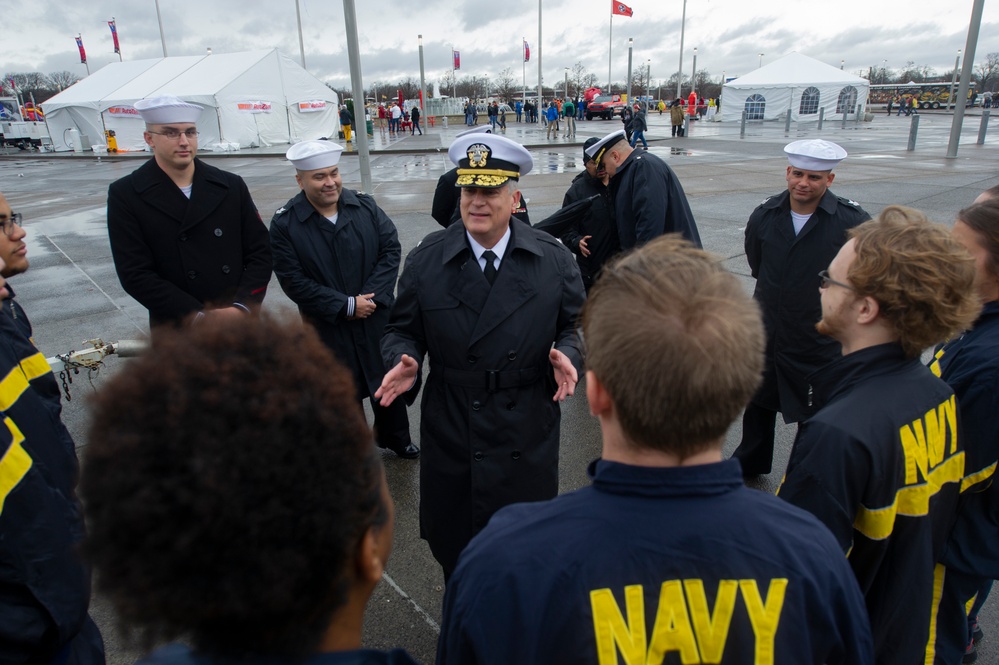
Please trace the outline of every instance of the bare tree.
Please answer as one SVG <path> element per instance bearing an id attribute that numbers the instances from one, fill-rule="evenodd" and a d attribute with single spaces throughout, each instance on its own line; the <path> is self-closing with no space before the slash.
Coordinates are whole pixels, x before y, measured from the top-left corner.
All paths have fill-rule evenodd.
<path id="1" fill-rule="evenodd" d="M 82 79 L 75 74 L 66 70 L 62 70 L 63 71 L 50 72 L 47 77 L 51 84 L 55 86 L 59 92 L 69 87 Z"/>
<path id="2" fill-rule="evenodd" d="M 463 97 L 471 97 L 474 95 L 474 91 L 477 81 L 470 76 L 464 76 L 455 83 L 456 96 Z"/>
<path id="3" fill-rule="evenodd" d="M 577 61 L 570 70 L 569 75 L 569 90 L 570 96 L 581 96 L 587 89 L 596 85 L 597 78 L 595 74 L 587 70 L 581 61 Z"/>
<path id="4" fill-rule="evenodd" d="M 974 70 L 978 79 L 980 88 L 980 92 L 989 91 L 995 91 L 997 87 L 997 78 L 999 78 L 999 52 L 992 52 L 987 54 L 985 61 L 975 66 Z"/>
<path id="5" fill-rule="evenodd" d="M 512 69 L 508 67 L 501 71 L 495 80 L 494 84 L 494 88 L 496 95 L 505 101 L 509 102 L 515 94 L 521 91 L 522 87 L 517 85 L 517 81 L 513 75 Z"/>
<path id="6" fill-rule="evenodd" d="M 441 91 L 442 95 L 452 96 L 455 94 L 453 90 L 456 78 L 455 73 L 451 70 L 446 70 L 438 79 L 438 84 Z"/>
<path id="7" fill-rule="evenodd" d="M 390 96 L 394 98 L 398 97 L 401 92 L 403 99 L 417 99 L 419 96 L 420 86 L 419 82 L 410 76 L 399 81 L 394 87 Z"/>

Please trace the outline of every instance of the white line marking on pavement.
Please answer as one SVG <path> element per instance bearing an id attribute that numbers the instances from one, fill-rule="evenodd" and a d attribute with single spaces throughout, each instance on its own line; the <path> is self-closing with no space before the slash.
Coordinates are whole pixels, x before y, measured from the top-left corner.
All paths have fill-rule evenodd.
<path id="1" fill-rule="evenodd" d="M 388 573 L 383 572 L 383 579 L 404 599 L 411 604 L 415 610 L 435 632 L 438 636 L 441 631 L 440 626 L 428 612 L 423 608 L 394 581 Z"/>

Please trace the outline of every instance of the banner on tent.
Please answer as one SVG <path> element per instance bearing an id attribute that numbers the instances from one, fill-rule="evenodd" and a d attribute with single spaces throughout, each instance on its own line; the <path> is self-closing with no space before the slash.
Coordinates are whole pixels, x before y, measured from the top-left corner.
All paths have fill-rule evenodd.
<path id="1" fill-rule="evenodd" d="M 327 105 L 326 101 L 320 100 L 314 100 L 312 101 L 299 102 L 298 106 L 300 113 L 317 112 L 326 111 Z"/>
<path id="2" fill-rule="evenodd" d="M 111 106 L 106 111 L 110 117 L 139 117 L 138 111 L 134 108 L 130 106 Z"/>
<path id="3" fill-rule="evenodd" d="M 237 103 L 237 109 L 242 112 L 253 113 L 271 113 L 273 109 L 270 102 L 253 101 L 251 102 L 241 102 Z"/>

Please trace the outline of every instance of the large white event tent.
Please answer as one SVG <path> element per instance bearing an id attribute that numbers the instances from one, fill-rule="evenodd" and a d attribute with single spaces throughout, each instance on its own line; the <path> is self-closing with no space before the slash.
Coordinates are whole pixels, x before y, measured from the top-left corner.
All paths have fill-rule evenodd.
<path id="1" fill-rule="evenodd" d="M 89 138 L 83 144 L 105 144 L 105 130 L 114 130 L 120 150 L 142 150 L 145 146 L 142 136 L 144 124 L 133 106 L 136 101 L 161 95 L 172 95 L 205 108 L 198 122 L 200 148 L 204 149 L 263 146 L 336 136 L 339 129 L 338 98 L 331 89 L 277 49 L 235 53 L 172 57 L 110 64 L 50 99 L 43 106 L 55 150 L 69 150 L 73 128 Z"/>
<path id="2" fill-rule="evenodd" d="M 844 113 L 855 118 L 858 104 L 866 108 L 870 81 L 799 53 L 793 52 L 784 57 L 724 84 L 722 91 L 720 117 L 726 121 L 740 120 L 742 112 L 746 111 L 747 120 L 771 120 L 784 119 L 789 111 L 794 122 L 818 121 L 820 108 L 824 109 L 823 117 L 827 120 L 842 119 Z"/>

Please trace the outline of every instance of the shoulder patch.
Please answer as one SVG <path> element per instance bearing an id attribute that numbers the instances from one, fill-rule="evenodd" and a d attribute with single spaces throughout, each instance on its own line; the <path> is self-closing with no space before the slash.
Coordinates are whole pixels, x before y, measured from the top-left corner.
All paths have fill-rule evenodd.
<path id="1" fill-rule="evenodd" d="M 763 205 L 765 204 L 773 198 L 773 196 L 770 196 L 761 201 L 759 205 Z"/>
<path id="2" fill-rule="evenodd" d="M 277 215 L 281 215 L 288 209 L 282 206 L 276 210 L 274 214 Z"/>
<path id="3" fill-rule="evenodd" d="M 854 200 L 846 199 L 841 197 L 837 197 L 840 202 L 846 205 L 849 205 L 853 207 L 859 208 L 860 204 Z"/>

